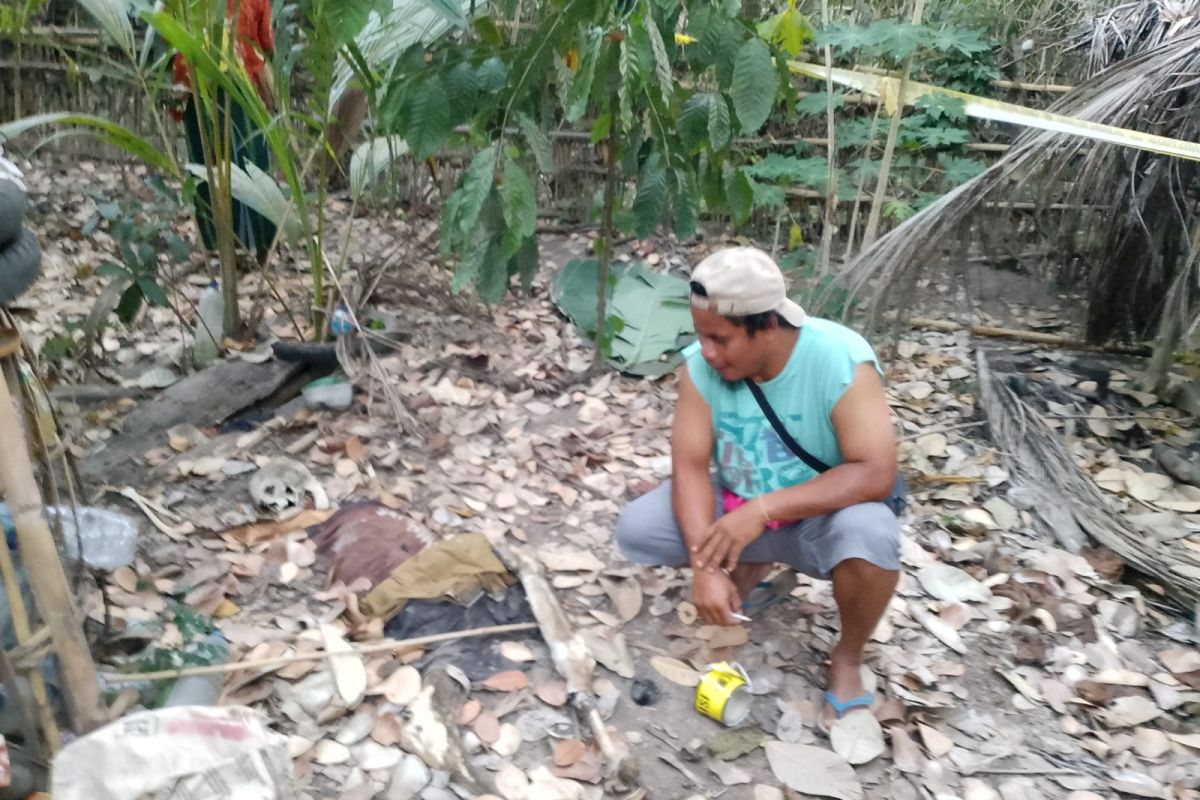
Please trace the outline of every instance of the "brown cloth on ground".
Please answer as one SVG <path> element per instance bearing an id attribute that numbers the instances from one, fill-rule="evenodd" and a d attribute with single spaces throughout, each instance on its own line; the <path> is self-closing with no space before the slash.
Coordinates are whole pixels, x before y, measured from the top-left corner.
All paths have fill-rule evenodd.
<path id="1" fill-rule="evenodd" d="M 345 505 L 326 521 L 306 530 L 317 546 L 318 554 L 331 562 L 330 581 L 340 580 L 348 586 L 363 577 L 368 579 L 371 587 L 375 587 L 397 567 L 426 546 L 426 538 L 416 531 L 404 515 L 376 501 L 363 501 Z"/>
<path id="2" fill-rule="evenodd" d="M 359 607 L 369 615 L 389 619 L 401 610 L 409 599 L 448 600 L 465 606 L 474 601 L 483 592 L 498 593 L 515 583 L 515 579 L 506 569 L 494 552 L 485 535 L 478 533 L 458 535 L 431 545 L 402 563 L 362 599 Z"/>

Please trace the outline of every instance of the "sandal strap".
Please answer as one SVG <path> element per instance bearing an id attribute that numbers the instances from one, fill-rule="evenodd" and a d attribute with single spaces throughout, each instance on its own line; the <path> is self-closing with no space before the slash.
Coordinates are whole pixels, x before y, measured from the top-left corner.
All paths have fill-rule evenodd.
<path id="1" fill-rule="evenodd" d="M 844 701 L 840 701 L 835 697 L 831 691 L 825 691 L 825 700 L 834 710 L 838 718 L 840 718 L 849 711 L 856 708 L 867 708 L 874 704 L 875 698 L 874 694 L 869 692 L 857 697 Z"/>

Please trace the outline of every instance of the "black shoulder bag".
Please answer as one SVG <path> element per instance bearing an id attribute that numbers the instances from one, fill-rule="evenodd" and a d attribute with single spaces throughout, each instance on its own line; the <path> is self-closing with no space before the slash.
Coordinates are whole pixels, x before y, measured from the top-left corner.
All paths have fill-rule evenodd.
<path id="1" fill-rule="evenodd" d="M 804 449 L 789 433 L 765 397 L 760 387 L 751 378 L 745 378 L 744 382 L 772 427 L 789 450 L 808 466 L 818 473 L 827 472 L 831 467 Z M 903 476 L 898 470 L 896 481 L 888 499 L 883 502 L 898 518 L 907 506 L 906 492 L 907 488 Z"/>

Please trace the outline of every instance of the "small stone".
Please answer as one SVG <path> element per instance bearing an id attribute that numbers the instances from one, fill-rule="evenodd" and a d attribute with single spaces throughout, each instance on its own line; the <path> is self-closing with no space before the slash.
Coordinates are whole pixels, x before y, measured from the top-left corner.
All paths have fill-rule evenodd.
<path id="1" fill-rule="evenodd" d="M 646 706 L 655 704 L 660 698 L 661 693 L 658 686 L 654 681 L 644 678 L 637 678 L 632 683 L 630 692 L 633 702 L 641 706 Z"/>
<path id="2" fill-rule="evenodd" d="M 709 756 L 709 750 L 707 745 L 702 739 L 696 738 L 690 741 L 680 749 L 680 754 L 683 759 L 688 762 L 697 763 Z"/>

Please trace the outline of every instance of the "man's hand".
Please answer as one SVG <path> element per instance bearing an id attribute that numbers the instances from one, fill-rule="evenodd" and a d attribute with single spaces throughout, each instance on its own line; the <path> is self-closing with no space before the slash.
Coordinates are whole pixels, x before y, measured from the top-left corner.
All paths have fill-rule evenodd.
<path id="1" fill-rule="evenodd" d="M 693 578 L 693 603 L 696 607 L 700 617 L 706 624 L 726 626 L 737 623 L 732 614 L 741 612 L 741 600 L 732 579 L 723 571 L 713 572 L 696 569 Z"/>
<path id="2" fill-rule="evenodd" d="M 694 565 L 698 570 L 705 569 L 712 571 L 722 568 L 732 570 L 738 566 L 741 554 L 745 548 L 765 531 L 765 521 L 755 503 L 746 503 L 715 521 L 708 529 L 702 541 L 692 549 L 695 554 Z"/>

